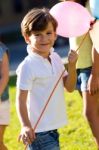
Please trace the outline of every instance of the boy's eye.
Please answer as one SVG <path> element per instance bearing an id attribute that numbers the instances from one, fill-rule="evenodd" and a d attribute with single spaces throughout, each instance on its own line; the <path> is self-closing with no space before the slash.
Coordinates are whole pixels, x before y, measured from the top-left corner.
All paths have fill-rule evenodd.
<path id="1" fill-rule="evenodd" d="M 46 33 L 49 35 L 53 33 L 51 32 Z"/>

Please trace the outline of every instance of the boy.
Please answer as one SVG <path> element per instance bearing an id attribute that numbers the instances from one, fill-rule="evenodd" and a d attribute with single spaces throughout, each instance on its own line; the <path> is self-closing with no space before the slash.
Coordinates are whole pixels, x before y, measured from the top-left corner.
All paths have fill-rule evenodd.
<path id="1" fill-rule="evenodd" d="M 28 45 L 27 47 L 28 55 L 19 66 L 17 70 L 17 98 L 16 103 L 17 111 L 22 127 L 20 135 L 18 140 L 22 140 L 24 144 L 28 144 L 28 150 L 37 150 L 35 149 L 44 150 L 59 150 L 59 137 L 57 131 L 57 129 L 65 125 L 67 121 L 66 118 L 64 94 L 64 87 L 71 92 L 75 88 L 76 80 L 76 71 L 75 67 L 77 59 L 77 55 L 75 51 L 71 51 L 68 57 L 69 64 L 68 73 L 66 71 L 56 87 L 48 105 L 35 131 L 33 130 L 45 104 L 47 103 L 47 100 L 53 89 L 57 81 L 64 70 L 65 69 L 62 63 L 61 59 L 53 50 L 53 45 L 56 39 L 56 32 L 57 24 L 56 20 L 52 17 L 47 9 L 43 8 L 44 9 L 33 9 L 29 12 L 27 14 L 24 18 L 21 24 L 21 28 L 22 34 L 25 40 Z"/>

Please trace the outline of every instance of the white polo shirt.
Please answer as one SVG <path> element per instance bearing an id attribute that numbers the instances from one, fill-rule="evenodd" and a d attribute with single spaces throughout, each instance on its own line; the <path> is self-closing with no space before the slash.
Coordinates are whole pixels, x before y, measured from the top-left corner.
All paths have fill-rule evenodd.
<path id="1" fill-rule="evenodd" d="M 46 59 L 39 55 L 35 53 L 31 52 L 28 55 L 19 66 L 17 69 L 17 88 L 19 89 L 26 90 L 30 91 L 28 93 L 27 106 L 28 110 L 28 114 L 32 127 L 34 127 L 51 93 L 57 81 L 65 68 L 64 67 L 62 63 L 61 59 L 56 53 L 52 51 L 50 56 L 51 62 L 51 63 Z M 66 125 L 67 121 L 66 112 L 66 108 L 65 104 L 64 93 L 63 80 L 61 79 L 51 98 L 49 103 L 37 127 L 35 132 L 40 132 L 52 130 L 57 129 L 65 125 Z M 68 74 L 67 73 L 66 71 L 64 75 Z"/>

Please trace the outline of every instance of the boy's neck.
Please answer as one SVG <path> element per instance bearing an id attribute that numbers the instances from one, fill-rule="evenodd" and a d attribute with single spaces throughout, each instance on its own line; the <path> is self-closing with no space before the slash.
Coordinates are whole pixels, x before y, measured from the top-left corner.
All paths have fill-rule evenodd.
<path id="1" fill-rule="evenodd" d="M 50 51 L 49 51 L 45 53 L 46 52 L 41 52 L 34 49 L 32 49 L 33 52 L 43 57 L 43 58 L 47 58 L 48 60 L 50 53 Z"/>
<path id="2" fill-rule="evenodd" d="M 41 53 L 33 51 L 35 53 L 43 57 L 44 58 L 49 58 L 50 53 L 46 54 L 45 53 Z"/>

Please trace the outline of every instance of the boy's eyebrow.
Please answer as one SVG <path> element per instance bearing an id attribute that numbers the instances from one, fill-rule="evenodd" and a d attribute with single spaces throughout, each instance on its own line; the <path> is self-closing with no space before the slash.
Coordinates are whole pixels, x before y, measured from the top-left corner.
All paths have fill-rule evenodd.
<path id="1" fill-rule="evenodd" d="M 42 32 L 40 31 L 32 31 L 33 34 L 36 34 Z"/>

